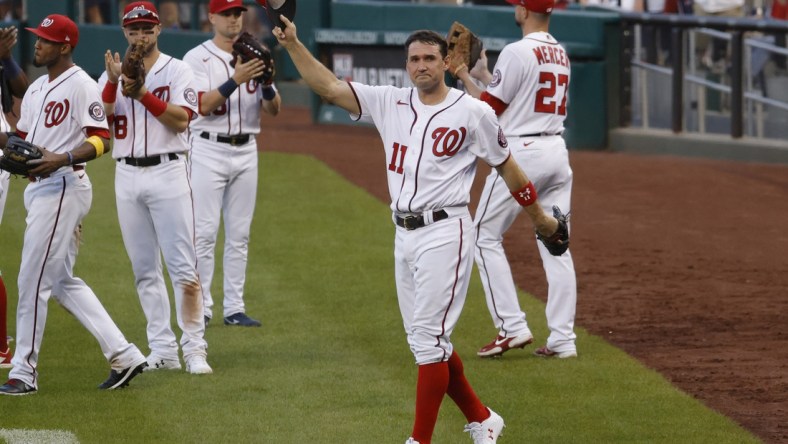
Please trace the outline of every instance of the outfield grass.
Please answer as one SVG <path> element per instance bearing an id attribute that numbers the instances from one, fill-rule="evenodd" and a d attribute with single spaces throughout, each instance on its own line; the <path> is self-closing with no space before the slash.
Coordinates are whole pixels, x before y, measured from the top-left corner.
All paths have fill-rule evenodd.
<path id="1" fill-rule="evenodd" d="M 134 380 L 129 388 L 111 393 L 96 389 L 110 371 L 94 339 L 67 313 L 52 300 L 40 360 L 40 392 L 20 398 L 0 397 L 0 435 L 11 429 L 59 430 L 72 432 L 82 443 L 137 442 L 403 443 L 411 431 L 416 371 L 402 328 L 393 281 L 393 228 L 388 207 L 312 158 L 265 152 L 261 157 L 259 203 L 253 227 L 246 295 L 247 313 L 264 321 L 263 329 L 228 328 L 219 323 L 220 306 L 206 333 L 214 375 L 193 376 L 183 372 L 146 373 Z M 499 360 L 475 359 L 475 350 L 495 335 L 477 275 L 473 277 L 465 310 L 453 337 L 469 378 L 483 401 L 500 413 L 508 424 L 500 443 L 757 443 L 755 436 L 671 386 L 664 378 L 605 342 L 578 328 L 579 359 L 546 361 L 532 356 L 529 349 L 511 352 Z M 147 353 L 144 318 L 134 289 L 132 272 L 120 235 L 114 201 L 114 167 L 110 159 L 103 158 L 88 165 L 94 188 L 93 209 L 84 224 L 84 242 L 75 272 L 94 289 L 129 340 Z M 0 233 L 0 264 L 10 295 L 10 335 L 14 332 L 16 283 L 24 224 L 22 194 L 26 181 L 14 179 Z M 470 438 L 462 432 L 464 418 L 447 397 L 435 433 L 434 443 L 470 443 Z M 539 344 L 547 335 L 541 301 L 524 294 L 520 296 Z M 221 274 L 218 270 L 213 284 L 215 295 L 221 295 Z"/>

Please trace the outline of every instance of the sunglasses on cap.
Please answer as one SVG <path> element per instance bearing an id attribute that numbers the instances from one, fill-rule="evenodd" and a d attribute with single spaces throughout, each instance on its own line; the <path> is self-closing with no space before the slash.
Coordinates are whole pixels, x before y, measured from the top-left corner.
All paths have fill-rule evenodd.
<path id="1" fill-rule="evenodd" d="M 155 19 L 156 21 L 160 20 L 158 14 L 152 11 L 145 9 L 134 9 L 123 16 L 122 20 L 125 22 L 130 20 L 143 19 Z"/>

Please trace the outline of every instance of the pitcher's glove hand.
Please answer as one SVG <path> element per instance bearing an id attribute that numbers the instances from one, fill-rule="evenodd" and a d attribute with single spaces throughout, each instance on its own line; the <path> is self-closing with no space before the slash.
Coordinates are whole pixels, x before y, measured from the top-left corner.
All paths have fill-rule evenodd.
<path id="1" fill-rule="evenodd" d="M 17 136 L 9 136 L 6 146 L 2 149 L 3 155 L 0 159 L 0 168 L 14 175 L 29 176 L 29 171 L 38 165 L 28 165 L 26 161 L 42 158 L 43 154 L 39 147 Z"/>
<path id="2" fill-rule="evenodd" d="M 468 69 L 473 68 L 481 56 L 482 46 L 482 41 L 472 32 L 466 27 L 460 23 L 455 21 L 452 25 L 447 36 L 449 68 L 449 72 L 452 76 L 457 77 L 457 71 L 464 67 Z"/>
<path id="3" fill-rule="evenodd" d="M 553 215 L 558 221 L 558 227 L 555 233 L 550 236 L 543 236 L 537 232 L 537 237 L 544 245 L 553 256 L 561 256 L 569 247 L 568 215 L 564 215 L 561 211 L 558 206 L 553 206 Z"/>
<path id="4" fill-rule="evenodd" d="M 139 41 L 134 44 L 129 46 L 124 56 L 121 67 L 121 72 L 129 81 L 122 81 L 122 95 L 128 97 L 133 97 L 141 89 L 145 82 L 145 71 L 144 60 L 145 42 Z"/>
<path id="5" fill-rule="evenodd" d="M 258 41 L 249 32 L 242 32 L 233 44 L 233 48 L 231 66 L 235 68 L 235 62 L 238 56 L 242 57 L 240 62 L 245 63 L 253 59 L 259 59 L 265 64 L 263 74 L 254 79 L 259 85 L 268 86 L 272 84 L 275 74 L 275 68 L 273 58 L 271 52 L 265 45 Z"/>

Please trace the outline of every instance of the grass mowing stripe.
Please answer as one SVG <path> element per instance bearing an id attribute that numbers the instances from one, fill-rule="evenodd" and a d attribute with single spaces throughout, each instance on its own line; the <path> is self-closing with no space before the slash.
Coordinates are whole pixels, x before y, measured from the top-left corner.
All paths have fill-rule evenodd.
<path id="1" fill-rule="evenodd" d="M 349 440 L 366 443 L 403 443 L 411 429 L 416 372 L 399 317 L 393 277 L 393 228 L 388 207 L 311 157 L 271 153 L 261 154 L 259 200 L 252 230 L 246 292 L 247 312 L 265 323 L 259 330 L 223 326 L 221 322 L 221 269 L 217 269 L 212 287 L 216 300 L 214 319 L 206 332 L 214 375 L 194 376 L 182 372 L 145 373 L 134 380 L 128 389 L 106 393 L 95 388 L 110 372 L 93 338 L 56 303 L 51 301 L 40 366 L 40 393 L 22 398 L 0 397 L 3 428 L 70 430 L 83 443 L 126 442 L 227 442 L 328 443 Z M 508 353 L 502 360 L 476 359 L 475 351 L 495 335 L 477 275 L 473 277 L 465 309 L 453 338 L 470 380 L 482 399 L 505 418 L 507 425 L 501 443 L 634 442 L 757 443 L 753 436 L 679 391 L 657 374 L 608 344 L 578 328 L 579 359 L 546 361 L 532 356 L 533 346 Z M 120 237 L 114 200 L 114 165 L 110 158 L 91 162 L 88 169 L 94 188 L 93 208 L 85 221 L 84 242 L 75 273 L 89 283 L 128 338 L 147 352 L 144 318 L 133 285 L 133 274 Z M 25 181 L 14 180 L 0 233 L 0 265 L 11 295 L 15 294 L 24 221 L 21 197 Z M 435 433 L 436 443 L 465 443 L 471 440 L 461 431 L 465 420 L 447 397 Z M 521 298 L 538 345 L 547 337 L 543 303 L 522 293 Z M 13 313 L 16 305 L 12 295 L 8 312 Z"/>

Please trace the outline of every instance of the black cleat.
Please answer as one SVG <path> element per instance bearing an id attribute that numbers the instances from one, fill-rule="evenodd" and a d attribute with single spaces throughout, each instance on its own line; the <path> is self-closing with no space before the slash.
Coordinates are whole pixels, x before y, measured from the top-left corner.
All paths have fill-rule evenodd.
<path id="1" fill-rule="evenodd" d="M 32 394 L 37 392 L 36 388 L 20 380 L 16 379 L 9 379 L 4 385 L 0 386 L 0 394 L 5 395 L 19 396 L 24 395 Z"/>
<path id="2" fill-rule="evenodd" d="M 137 375 L 143 372 L 144 368 L 148 366 L 148 362 L 142 362 L 142 363 L 125 369 L 119 372 L 112 369 L 109 378 L 97 387 L 100 389 L 107 390 L 111 390 L 128 386 L 129 382 Z"/>
<path id="3" fill-rule="evenodd" d="M 233 326 L 254 327 L 259 327 L 263 324 L 259 321 L 249 317 L 245 313 L 241 312 L 224 318 L 224 324 Z"/>

